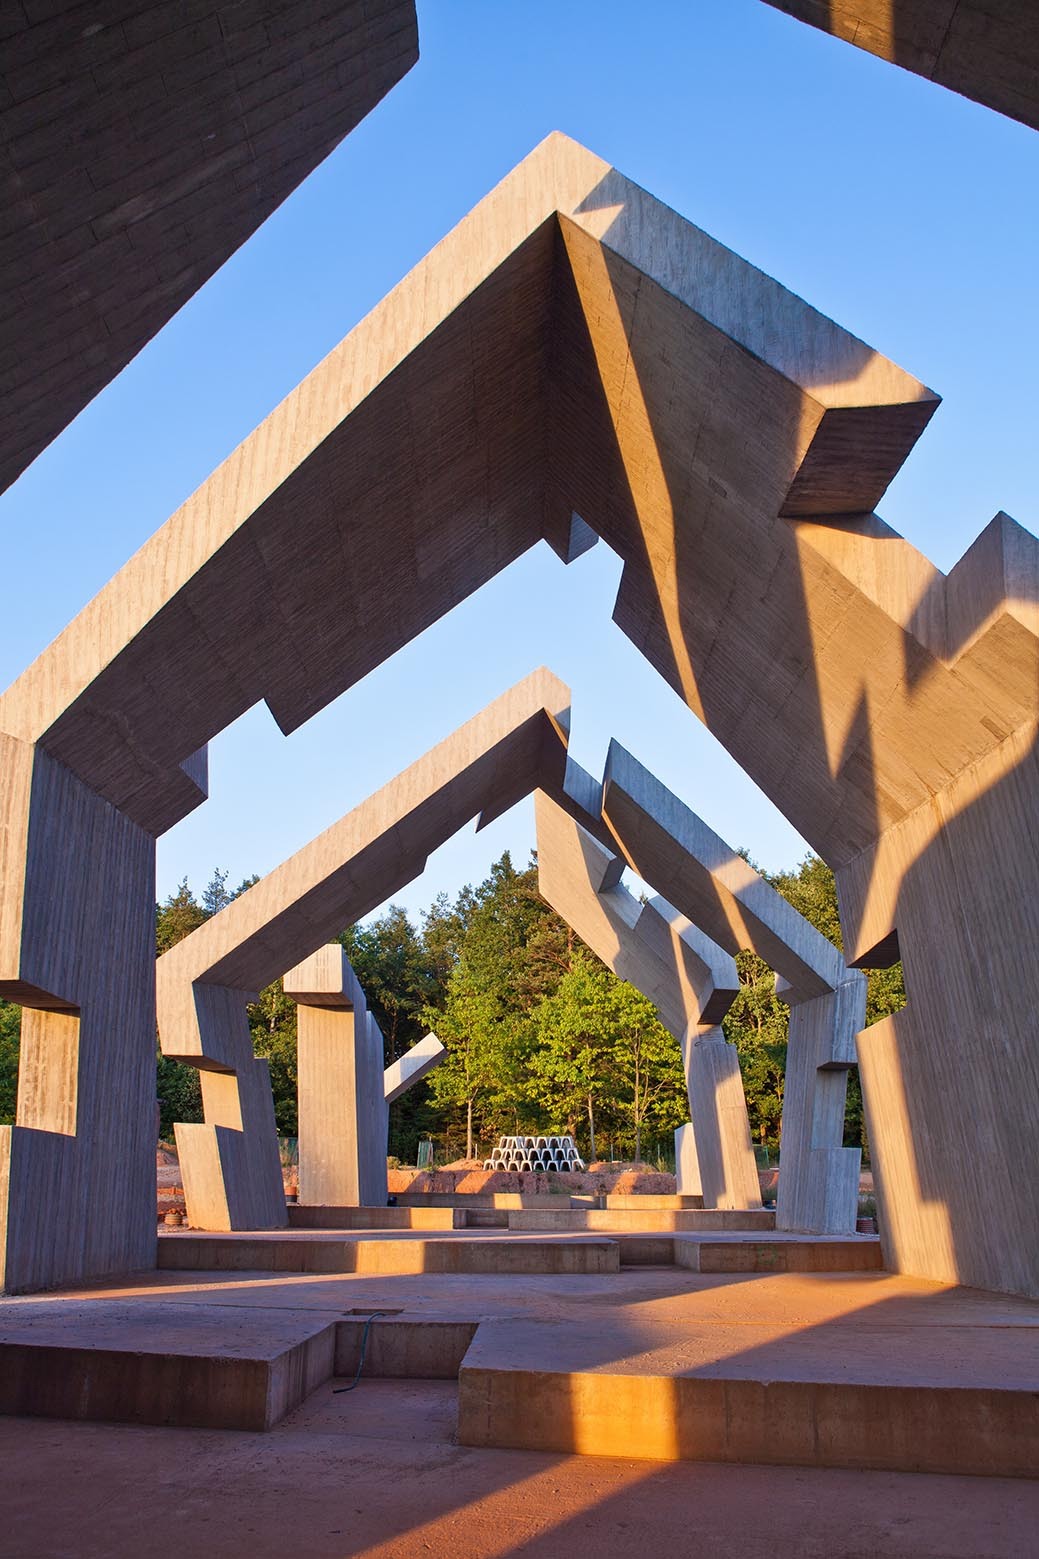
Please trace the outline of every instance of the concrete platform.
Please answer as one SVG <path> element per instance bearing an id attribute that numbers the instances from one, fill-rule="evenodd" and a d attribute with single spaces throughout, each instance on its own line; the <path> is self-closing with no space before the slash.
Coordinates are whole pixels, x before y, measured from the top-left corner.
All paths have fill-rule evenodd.
<path id="1" fill-rule="evenodd" d="M 370 1315 L 363 1386 L 399 1379 L 459 1380 L 459 1436 L 464 1444 L 657 1462 L 696 1459 L 1028 1475 L 1039 1467 L 1039 1304 L 867 1272 L 795 1271 L 797 1263 L 844 1261 L 878 1248 L 875 1239 L 791 1241 L 788 1236 L 561 1236 L 391 1233 L 346 1236 L 302 1231 L 286 1235 L 164 1235 L 160 1244 L 180 1261 L 193 1249 L 213 1258 L 224 1244 L 255 1258 L 302 1261 L 318 1245 L 324 1262 L 341 1261 L 343 1248 L 379 1247 L 396 1269 L 409 1249 L 413 1266 L 404 1271 L 355 1264 L 348 1270 L 169 1268 L 57 1298 L 36 1296 L 0 1301 L 0 1408 L 21 1414 L 87 1416 L 213 1428 L 271 1428 L 295 1402 L 325 1401 L 331 1372 L 352 1376 Z M 773 1263 L 768 1271 L 634 1265 L 629 1253 L 660 1245 L 703 1263 Z M 608 1270 L 562 1270 L 575 1251 L 607 1247 L 619 1263 Z M 551 1249 L 555 1270 L 528 1270 Z M 488 1265 L 484 1273 L 461 1266 L 459 1253 Z M 516 1253 L 503 1266 L 500 1246 Z"/>
<path id="2" fill-rule="evenodd" d="M 386 1233 L 349 1237 L 336 1232 L 308 1232 L 296 1230 L 233 1235 L 196 1232 L 165 1232 L 159 1235 L 157 1265 L 161 1270 L 310 1272 L 317 1273 L 351 1272 L 393 1275 L 413 1273 L 609 1273 L 620 1269 L 618 1242 L 605 1239 L 501 1239 L 472 1233 L 469 1237 Z"/>
<path id="3" fill-rule="evenodd" d="M 908 1292 L 882 1277 L 873 1303 L 859 1307 L 867 1279 L 817 1279 L 816 1298 L 824 1297 L 822 1319 L 800 1316 L 798 1277 L 750 1280 L 769 1285 L 770 1313 L 747 1316 L 737 1304 L 712 1315 L 693 1305 L 665 1322 L 634 1307 L 599 1315 L 593 1328 L 519 1318 L 484 1321 L 460 1369 L 458 1434 L 462 1444 L 664 1460 L 699 1460 L 1034 1477 L 1039 1476 L 1039 1306 L 964 1290 Z"/>
<path id="4" fill-rule="evenodd" d="M 827 1272 L 832 1273 L 882 1271 L 883 1263 L 880 1241 L 876 1236 L 793 1236 L 773 1233 L 755 1238 L 677 1235 L 672 1240 L 672 1259 L 675 1265 L 695 1272 L 708 1273 Z"/>
<path id="5" fill-rule="evenodd" d="M 244 1326 L 223 1308 L 161 1304 L 146 1307 L 126 1301 L 102 1305 L 54 1299 L 4 1308 L 0 1325 L 0 1412 L 5 1414 L 266 1431 L 332 1374 L 336 1344 L 334 1324 L 314 1312 L 268 1311 L 250 1313 Z"/>

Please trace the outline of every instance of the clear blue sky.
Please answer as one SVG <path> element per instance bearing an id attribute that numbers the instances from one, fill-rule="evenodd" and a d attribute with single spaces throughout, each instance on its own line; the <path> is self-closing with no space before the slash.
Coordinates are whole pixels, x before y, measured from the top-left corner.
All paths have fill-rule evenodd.
<path id="1" fill-rule="evenodd" d="M 401 84 L 0 501 L 4 561 L 0 685 L 6 685 L 233 447 L 452 225 L 551 129 L 564 130 L 940 392 L 945 400 L 882 506 L 883 516 L 946 570 L 1000 507 L 1035 531 L 1039 517 L 1039 440 L 1037 436 L 1039 135 L 791 20 L 754 0 L 656 0 L 641 6 L 606 0 L 419 0 L 421 61 Z M 534 666 L 546 663 L 574 689 L 573 752 L 595 772 L 614 734 L 721 833 L 771 868 L 795 863 L 805 846 L 609 621 L 619 566 L 601 545 L 568 570 L 542 545 L 287 740 L 260 706 L 211 744 L 211 800 L 159 841 L 159 895 L 165 897 L 185 874 L 199 891 L 217 865 L 234 881 L 271 868 Z M 534 839 L 529 803 L 477 836 L 468 831 L 438 853 L 426 875 L 398 898 L 414 910 L 480 877 L 506 845 L 522 860 Z"/>

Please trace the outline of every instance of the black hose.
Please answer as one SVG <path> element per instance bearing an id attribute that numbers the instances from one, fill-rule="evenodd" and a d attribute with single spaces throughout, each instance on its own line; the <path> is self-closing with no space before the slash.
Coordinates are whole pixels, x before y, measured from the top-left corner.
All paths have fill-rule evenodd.
<path id="1" fill-rule="evenodd" d="M 339 1394 L 351 1391 L 356 1388 L 360 1380 L 364 1363 L 369 1332 L 373 1321 L 378 1317 L 385 1315 L 389 1312 L 376 1311 L 369 1315 L 365 1323 L 362 1335 L 360 1354 L 358 1365 L 354 1378 L 349 1386 L 338 1388 L 333 1388 L 333 1394 Z"/>

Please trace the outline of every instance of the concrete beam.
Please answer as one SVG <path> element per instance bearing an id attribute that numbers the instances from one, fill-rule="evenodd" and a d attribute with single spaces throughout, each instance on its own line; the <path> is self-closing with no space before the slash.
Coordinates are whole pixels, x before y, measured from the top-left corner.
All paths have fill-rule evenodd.
<path id="1" fill-rule="evenodd" d="M 0 90 L 0 169 L 5 191 L 5 261 L 0 267 L 0 290 L 13 304 L 0 324 L 5 393 L 0 408 L 0 490 L 6 487 L 122 368 L 412 66 L 419 55 L 414 0 L 348 0 L 332 9 L 316 0 L 271 0 L 261 10 L 239 15 L 218 4 L 154 0 L 129 7 L 118 0 L 96 0 L 86 25 L 76 6 L 5 7 Z"/>
<path id="2" fill-rule="evenodd" d="M 847 1070 L 857 1060 L 856 1035 L 865 1023 L 866 983 L 863 974 L 847 967 L 839 950 L 698 817 L 616 742 L 610 744 L 603 785 L 602 814 L 614 846 L 639 875 L 671 894 L 680 908 L 732 955 L 747 947 L 777 971 L 777 993 L 790 1007 L 781 1135 L 782 1161 L 777 1204 L 777 1229 L 824 1234 L 855 1232 L 862 1150 L 843 1146 Z M 688 1164 L 690 1145 L 676 1138 L 676 1164 Z M 694 1184 L 686 1168 L 683 1189 Z"/>
<path id="3" fill-rule="evenodd" d="M 685 1069 L 701 1193 L 705 1208 L 761 1208 L 761 1199 L 736 1049 L 725 1042 L 717 1025 L 739 989 L 734 961 L 660 897 L 641 905 L 618 880 L 612 856 L 541 790 L 535 796 L 539 888 L 543 897 L 620 979 L 628 981 L 655 1005 L 662 1022 L 680 1043 Z"/>
<path id="4" fill-rule="evenodd" d="M 1033 8 L 1010 0 L 766 0 L 775 8 L 1027 125 L 1039 130 L 1039 21 Z"/>

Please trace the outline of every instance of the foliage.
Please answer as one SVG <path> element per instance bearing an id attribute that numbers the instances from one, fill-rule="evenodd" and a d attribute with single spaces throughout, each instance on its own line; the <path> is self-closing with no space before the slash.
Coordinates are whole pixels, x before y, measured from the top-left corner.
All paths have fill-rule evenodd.
<path id="1" fill-rule="evenodd" d="M 465 886 L 452 902 L 441 893 L 415 927 L 402 907 L 391 905 L 378 919 L 344 930 L 340 937 L 384 1037 L 388 1065 L 431 1029 L 448 1046 L 446 1060 L 391 1108 L 389 1151 L 403 1163 L 414 1163 L 419 1137 L 434 1136 L 441 1159 L 487 1147 L 501 1132 L 571 1131 L 592 1156 L 605 1133 L 615 1148 L 636 1157 L 688 1117 L 679 1047 L 643 996 L 615 978 L 538 896 L 535 858 L 518 870 L 506 852 L 478 887 Z M 722 1027 L 738 1051 L 753 1135 L 773 1147 L 779 1141 L 787 1043 L 787 1010 L 775 995 L 772 970 L 746 950 L 737 957 L 741 989 Z M 277 980 L 248 1009 L 254 1050 L 269 1061 L 279 1133 L 296 1136 L 296 1009 Z M 252 885 L 255 877 L 228 891 L 226 872 L 217 869 L 198 899 L 185 879 L 156 912 L 156 951 L 163 953 Z M 771 884 L 839 947 L 841 935 L 833 873 L 811 854 L 795 868 L 769 877 Z M 202 1119 L 198 1072 L 158 1056 L 157 1081 L 162 1135 L 170 1136 L 174 1122 Z M 20 1008 L 0 1000 L 0 1124 L 14 1120 Z M 905 1005 L 901 965 L 868 976 L 867 1023 L 875 1022 Z M 855 1067 L 849 1073 L 845 1140 L 866 1145 L 860 1082 Z"/>
<path id="2" fill-rule="evenodd" d="M 0 1125 L 13 1124 L 15 1117 L 21 1008 L 15 1004 L 0 1000 Z"/>

